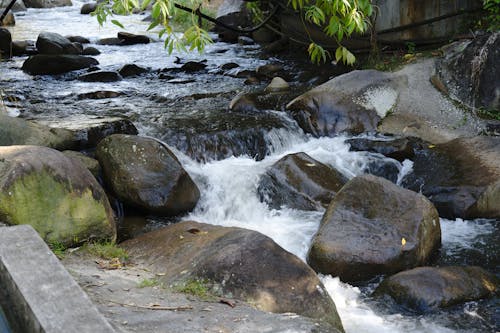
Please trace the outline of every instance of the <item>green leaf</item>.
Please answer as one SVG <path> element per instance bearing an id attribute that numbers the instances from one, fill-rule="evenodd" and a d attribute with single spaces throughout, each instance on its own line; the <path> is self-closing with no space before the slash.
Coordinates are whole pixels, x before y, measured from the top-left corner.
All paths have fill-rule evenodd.
<path id="1" fill-rule="evenodd" d="M 123 29 L 125 29 L 125 28 L 122 23 L 121 23 L 117 20 L 113 19 L 112 21 L 111 19 L 111 23 L 112 23 L 117 26 Z"/>

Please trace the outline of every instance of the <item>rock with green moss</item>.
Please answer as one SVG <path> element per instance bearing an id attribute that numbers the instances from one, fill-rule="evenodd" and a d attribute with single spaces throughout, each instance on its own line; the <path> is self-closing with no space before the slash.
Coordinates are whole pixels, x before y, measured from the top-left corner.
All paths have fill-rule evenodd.
<path id="1" fill-rule="evenodd" d="M 79 163 L 83 164 L 96 178 L 99 177 L 102 171 L 99 162 L 95 159 L 90 157 L 78 151 L 67 150 L 62 152 L 63 154 L 71 159 L 75 160 Z"/>
<path id="2" fill-rule="evenodd" d="M 166 285 L 176 285 L 186 292 L 203 295 L 207 291 L 223 297 L 241 299 L 264 311 L 280 313 L 291 312 L 317 319 L 332 326 L 331 333 L 343 333 L 343 328 L 334 303 L 314 271 L 299 258 L 283 249 L 268 237 L 257 232 L 240 228 L 217 226 L 189 221 L 177 223 L 156 231 L 145 234 L 121 244 L 128 252 L 132 260 L 148 267 L 152 272 L 161 273 L 160 278 Z"/>
<path id="3" fill-rule="evenodd" d="M 438 213 L 430 201 L 422 195 L 399 187 L 387 180 L 370 175 L 363 175 L 350 180 L 337 194 L 324 214 L 319 231 L 314 238 L 308 256 L 308 262 L 317 272 L 338 276 L 344 281 L 354 281 L 367 280 L 379 274 L 388 274 L 425 264 L 441 243 L 440 223 Z"/>
<path id="4" fill-rule="evenodd" d="M 118 198 L 128 205 L 151 213 L 172 216 L 187 212 L 194 208 L 200 196 L 199 189 L 173 153 L 168 149 L 166 145 L 154 139 L 130 135 L 116 134 L 108 137 L 101 141 L 97 147 L 96 156 L 102 166 L 105 180 Z"/>
<path id="5" fill-rule="evenodd" d="M 421 267 L 399 273 L 384 280 L 376 290 L 375 295 L 387 294 L 394 298 L 398 303 L 421 312 L 424 312 L 438 308 L 446 307 L 465 302 L 481 299 L 495 294 L 499 289 L 499 281 L 496 276 L 487 272 L 482 268 L 473 266 L 467 267 L 449 266 L 451 267 Z"/>
<path id="6" fill-rule="evenodd" d="M 67 247 L 75 245 L 90 239 L 116 239 L 116 230 L 113 212 L 104 191 L 89 171 L 81 164 L 50 148 L 34 146 L 9 146 L 0 148 L 0 219 L 11 225 L 26 224 L 31 224 L 48 244 L 61 244 Z"/>

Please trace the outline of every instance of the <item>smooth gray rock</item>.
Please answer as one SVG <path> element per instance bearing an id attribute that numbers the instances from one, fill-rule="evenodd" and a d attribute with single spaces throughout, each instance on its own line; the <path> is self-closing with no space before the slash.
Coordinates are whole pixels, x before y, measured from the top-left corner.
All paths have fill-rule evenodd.
<path id="1" fill-rule="evenodd" d="M 87 68 L 98 65 L 98 61 L 93 58 L 77 55 L 35 55 L 29 57 L 23 64 L 22 69 L 29 74 L 34 75 L 50 75 L 61 74 L 76 70 Z"/>

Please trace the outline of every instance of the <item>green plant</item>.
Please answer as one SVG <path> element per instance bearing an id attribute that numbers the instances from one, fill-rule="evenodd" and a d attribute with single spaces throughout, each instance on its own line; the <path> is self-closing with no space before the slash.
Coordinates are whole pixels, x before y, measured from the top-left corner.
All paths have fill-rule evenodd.
<path id="1" fill-rule="evenodd" d="M 500 0 L 483 0 L 483 7 L 486 11 L 487 13 L 486 22 L 486 26 L 487 30 L 492 32 L 500 30 Z"/>
<path id="2" fill-rule="evenodd" d="M 153 278 L 154 279 L 146 279 L 148 278 L 141 280 L 138 284 L 138 288 L 142 288 L 159 286 L 160 284 L 160 283 L 157 279 Z"/>
<path id="3" fill-rule="evenodd" d="M 487 119 L 491 119 L 498 120 L 500 121 L 500 110 L 488 109 L 482 108 L 478 108 L 477 110 L 476 108 L 476 113 L 479 117 Z"/>
<path id="4" fill-rule="evenodd" d="M 137 8 L 144 10 L 152 3 L 151 11 L 152 21 L 147 30 L 159 28 L 158 33 L 160 37 L 165 36 L 165 47 L 170 54 L 174 49 L 181 51 L 191 51 L 196 50 L 202 52 L 208 43 L 213 43 L 208 33 L 201 25 L 196 14 L 197 9 L 201 8 L 203 0 L 184 0 L 194 10 L 186 16 L 190 17 L 181 20 L 185 23 L 183 35 L 176 34 L 172 24 L 180 11 L 176 6 L 173 0 L 144 0 L 140 5 L 138 0 L 103 0 L 93 14 L 101 25 L 113 14 L 125 15 L 130 13 Z M 300 14 L 305 26 L 305 22 L 318 26 L 338 44 L 335 53 L 335 60 L 351 65 L 355 62 L 355 56 L 341 43 L 345 38 L 350 36 L 354 33 L 362 33 L 366 31 L 369 24 L 369 18 L 373 10 L 370 0 L 290 0 L 288 5 Z M 333 56 L 325 48 L 316 42 L 309 36 L 310 43 L 308 49 L 311 60 L 316 63 L 324 62 Z M 112 23 L 123 28 L 123 26 L 118 20 L 112 19 Z M 254 5 L 253 12 L 258 14 L 258 7 Z"/>
<path id="5" fill-rule="evenodd" d="M 66 253 L 66 246 L 63 244 L 59 242 L 52 242 L 48 244 L 49 247 L 56 257 L 60 259 L 63 259 Z"/>
<path id="6" fill-rule="evenodd" d="M 416 50 L 416 44 L 413 42 L 406 42 L 406 45 L 408 54 L 414 54 Z"/>
<path id="7" fill-rule="evenodd" d="M 209 298 L 210 296 L 209 290 L 207 286 L 208 282 L 207 280 L 199 279 L 190 279 L 175 288 L 176 291 L 196 296 L 200 298 L 205 299 Z"/>
<path id="8" fill-rule="evenodd" d="M 113 242 L 106 242 L 102 243 L 88 243 L 83 246 L 83 250 L 84 250 L 103 259 L 110 260 L 116 258 L 120 259 L 122 261 L 127 261 L 129 256 L 127 252 L 123 249 L 119 247 Z"/>

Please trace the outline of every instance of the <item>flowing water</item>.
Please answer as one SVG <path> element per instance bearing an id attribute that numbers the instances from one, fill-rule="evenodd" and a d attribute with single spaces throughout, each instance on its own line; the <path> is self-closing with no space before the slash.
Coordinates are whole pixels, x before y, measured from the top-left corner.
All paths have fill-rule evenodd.
<path id="1" fill-rule="evenodd" d="M 267 155 L 259 160 L 246 156 L 232 157 L 216 160 L 208 158 L 203 163 L 189 155 L 183 141 L 173 138 L 181 133 L 183 127 L 210 122 L 222 127 L 229 101 L 239 92 L 263 87 L 245 88 L 242 79 L 220 75 L 219 68 L 224 63 L 237 62 L 241 69 L 253 69 L 276 59 L 262 59 L 254 46 L 233 45 L 219 42 L 208 47 L 204 55 L 190 54 L 167 55 L 159 41 L 151 44 L 125 47 L 96 45 L 103 53 L 96 57 L 101 68 L 115 70 L 130 62 L 151 69 L 149 74 L 115 83 L 88 83 L 75 80 L 76 74 L 72 73 L 55 77 L 32 77 L 23 73 L 20 68 L 25 58 L 0 63 L 0 87 L 9 98 L 7 104 L 9 113 L 27 118 L 56 119 L 82 114 L 110 116 L 115 115 L 128 116 L 139 129 L 140 134 L 162 139 L 173 146 L 182 163 L 200 187 L 201 198 L 195 210 L 183 218 L 225 226 L 236 226 L 256 230 L 271 237 L 284 248 L 305 260 L 312 237 L 317 230 L 323 213 L 288 209 L 273 210 L 259 200 L 256 192 L 259 178 L 269 166 L 288 153 L 303 152 L 322 162 L 333 166 L 349 178 L 364 173 L 372 163 L 389 163 L 399 170 L 397 182 L 412 169 L 411 161 L 400 163 L 377 154 L 362 152 L 350 152 L 344 137 L 326 138 L 312 138 L 306 135 L 279 108 L 268 113 L 282 124 L 266 129 L 263 141 L 267 148 Z M 347 333 L 422 332 L 498 332 L 500 319 L 497 299 L 468 303 L 425 315 L 419 315 L 399 307 L 389 301 L 374 299 L 369 296 L 381 279 L 375 279 L 359 286 L 346 284 L 331 276 L 321 276 L 322 280 L 336 304 Z M 500 235 L 499 221 L 483 220 L 470 221 L 441 219 L 443 245 L 437 263 L 441 265 L 479 265 L 499 275 L 498 259 Z M 76 2 L 73 7 L 50 9 L 32 9 L 17 18 L 17 25 L 10 29 L 15 40 L 35 39 L 40 31 L 58 32 L 63 35 L 82 35 L 94 42 L 99 38 L 113 37 L 119 29 L 111 25 L 100 29 L 94 18 L 78 14 L 82 3 Z M 158 72 L 165 68 L 177 67 L 175 56 L 188 60 L 207 60 L 207 71 L 197 75 L 177 73 L 180 77 L 192 81 L 184 84 L 173 84 L 158 79 Z M 121 97 L 101 100 L 78 99 L 78 94 L 98 90 L 111 90 L 124 93 Z M 141 15 L 119 18 L 132 32 L 143 33 L 147 24 L 141 23 Z M 296 94 L 307 88 L 307 84 L 295 84 Z M 152 218 L 149 227 L 162 225 L 162 220 Z"/>

